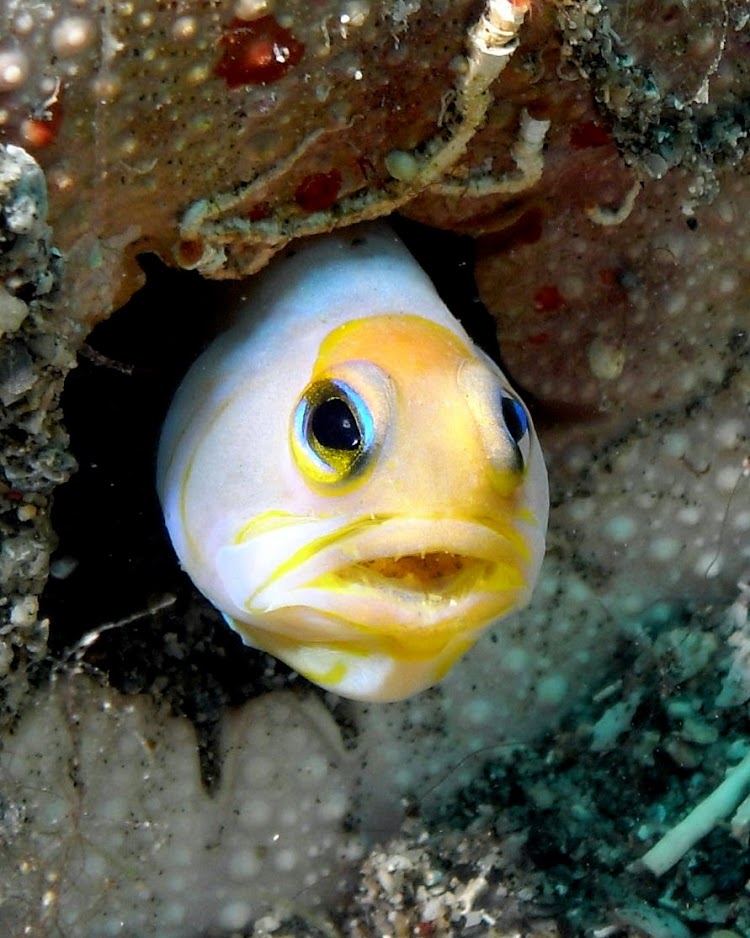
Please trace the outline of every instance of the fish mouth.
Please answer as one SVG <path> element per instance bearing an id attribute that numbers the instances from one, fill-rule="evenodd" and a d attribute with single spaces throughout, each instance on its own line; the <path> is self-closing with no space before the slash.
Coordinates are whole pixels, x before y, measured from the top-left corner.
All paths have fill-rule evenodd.
<path id="1" fill-rule="evenodd" d="M 437 598 L 459 596 L 491 575 L 492 564 L 488 561 L 444 550 L 397 556 L 384 556 L 345 565 L 334 572 L 341 581 L 376 589 L 397 589 L 419 600 L 421 594 Z"/>
<path id="2" fill-rule="evenodd" d="M 359 519 L 314 519 L 269 513 L 246 526 L 230 546 L 220 549 L 216 565 L 234 605 L 233 618 L 305 641 L 316 642 L 371 640 L 376 633 L 383 639 L 401 641 L 407 633 L 410 648 L 426 653 L 458 632 L 475 632 L 524 602 L 533 581 L 533 556 L 526 521 L 520 523 L 452 518 L 415 518 L 367 516 Z"/>

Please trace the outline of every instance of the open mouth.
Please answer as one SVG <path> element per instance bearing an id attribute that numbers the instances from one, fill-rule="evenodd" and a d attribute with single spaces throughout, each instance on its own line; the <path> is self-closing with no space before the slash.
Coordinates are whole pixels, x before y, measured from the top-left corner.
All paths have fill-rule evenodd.
<path id="1" fill-rule="evenodd" d="M 234 617 L 252 616 L 255 623 L 274 618 L 276 629 L 310 641 L 325 641 L 342 633 L 360 638 L 363 632 L 377 632 L 380 636 L 422 632 L 425 642 L 444 642 L 446 634 L 473 630 L 502 615 L 521 602 L 528 591 L 531 552 L 526 536 L 509 521 L 488 524 L 481 520 L 454 518 L 380 518 L 372 516 L 350 520 L 283 517 L 273 516 L 245 529 L 235 544 L 222 549 L 217 562 L 227 591 L 237 610 Z"/>
<path id="2" fill-rule="evenodd" d="M 394 589 L 443 598 L 458 597 L 466 594 L 490 576 L 492 564 L 487 561 L 447 551 L 432 551 L 416 554 L 409 554 L 397 557 L 386 557 L 364 560 L 344 566 L 336 571 L 337 578 L 346 582 L 375 588 Z"/>

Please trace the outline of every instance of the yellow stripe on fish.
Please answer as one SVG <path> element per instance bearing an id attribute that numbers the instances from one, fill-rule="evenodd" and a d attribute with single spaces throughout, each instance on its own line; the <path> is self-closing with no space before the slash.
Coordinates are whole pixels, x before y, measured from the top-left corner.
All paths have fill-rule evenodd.
<path id="1" fill-rule="evenodd" d="M 406 249 L 387 228 L 365 226 L 304 243 L 252 281 L 252 293 L 233 327 L 217 338 L 186 374 L 168 414 L 159 449 L 158 488 L 170 536 L 185 571 L 247 643 L 275 655 L 315 683 L 354 699 L 388 701 L 407 697 L 439 681 L 488 626 L 528 601 L 543 558 L 548 506 L 546 470 L 530 417 L 499 368 L 472 343 Z"/>

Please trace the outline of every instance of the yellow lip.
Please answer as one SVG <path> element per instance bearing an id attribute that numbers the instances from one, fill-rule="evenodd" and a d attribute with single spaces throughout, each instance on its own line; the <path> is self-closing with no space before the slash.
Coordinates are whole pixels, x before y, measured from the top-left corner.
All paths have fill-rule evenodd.
<path id="1" fill-rule="evenodd" d="M 355 520 L 299 518 L 280 514 L 262 517 L 244 528 L 234 544 L 221 550 L 217 562 L 224 584 L 238 611 L 233 617 L 304 642 L 351 641 L 400 648 L 399 656 L 429 657 L 452 636 L 461 632 L 474 633 L 523 602 L 529 590 L 531 551 L 526 536 L 514 524 L 455 518 L 363 517 Z"/>

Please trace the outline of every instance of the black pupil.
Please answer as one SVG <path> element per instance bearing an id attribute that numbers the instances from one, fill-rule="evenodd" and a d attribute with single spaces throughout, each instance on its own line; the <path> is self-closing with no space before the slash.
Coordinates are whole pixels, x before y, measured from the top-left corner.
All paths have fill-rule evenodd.
<path id="1" fill-rule="evenodd" d="M 502 414 L 507 430 L 514 442 L 518 443 L 520 439 L 524 436 L 528 428 L 528 422 L 525 411 L 519 402 L 509 397 L 503 397 L 501 404 Z"/>
<path id="2" fill-rule="evenodd" d="M 310 426 L 312 433 L 321 446 L 329 449 L 351 451 L 359 448 L 361 441 L 360 429 L 349 405 L 343 400 L 339 398 L 331 398 L 319 404 L 312 415 Z"/>

